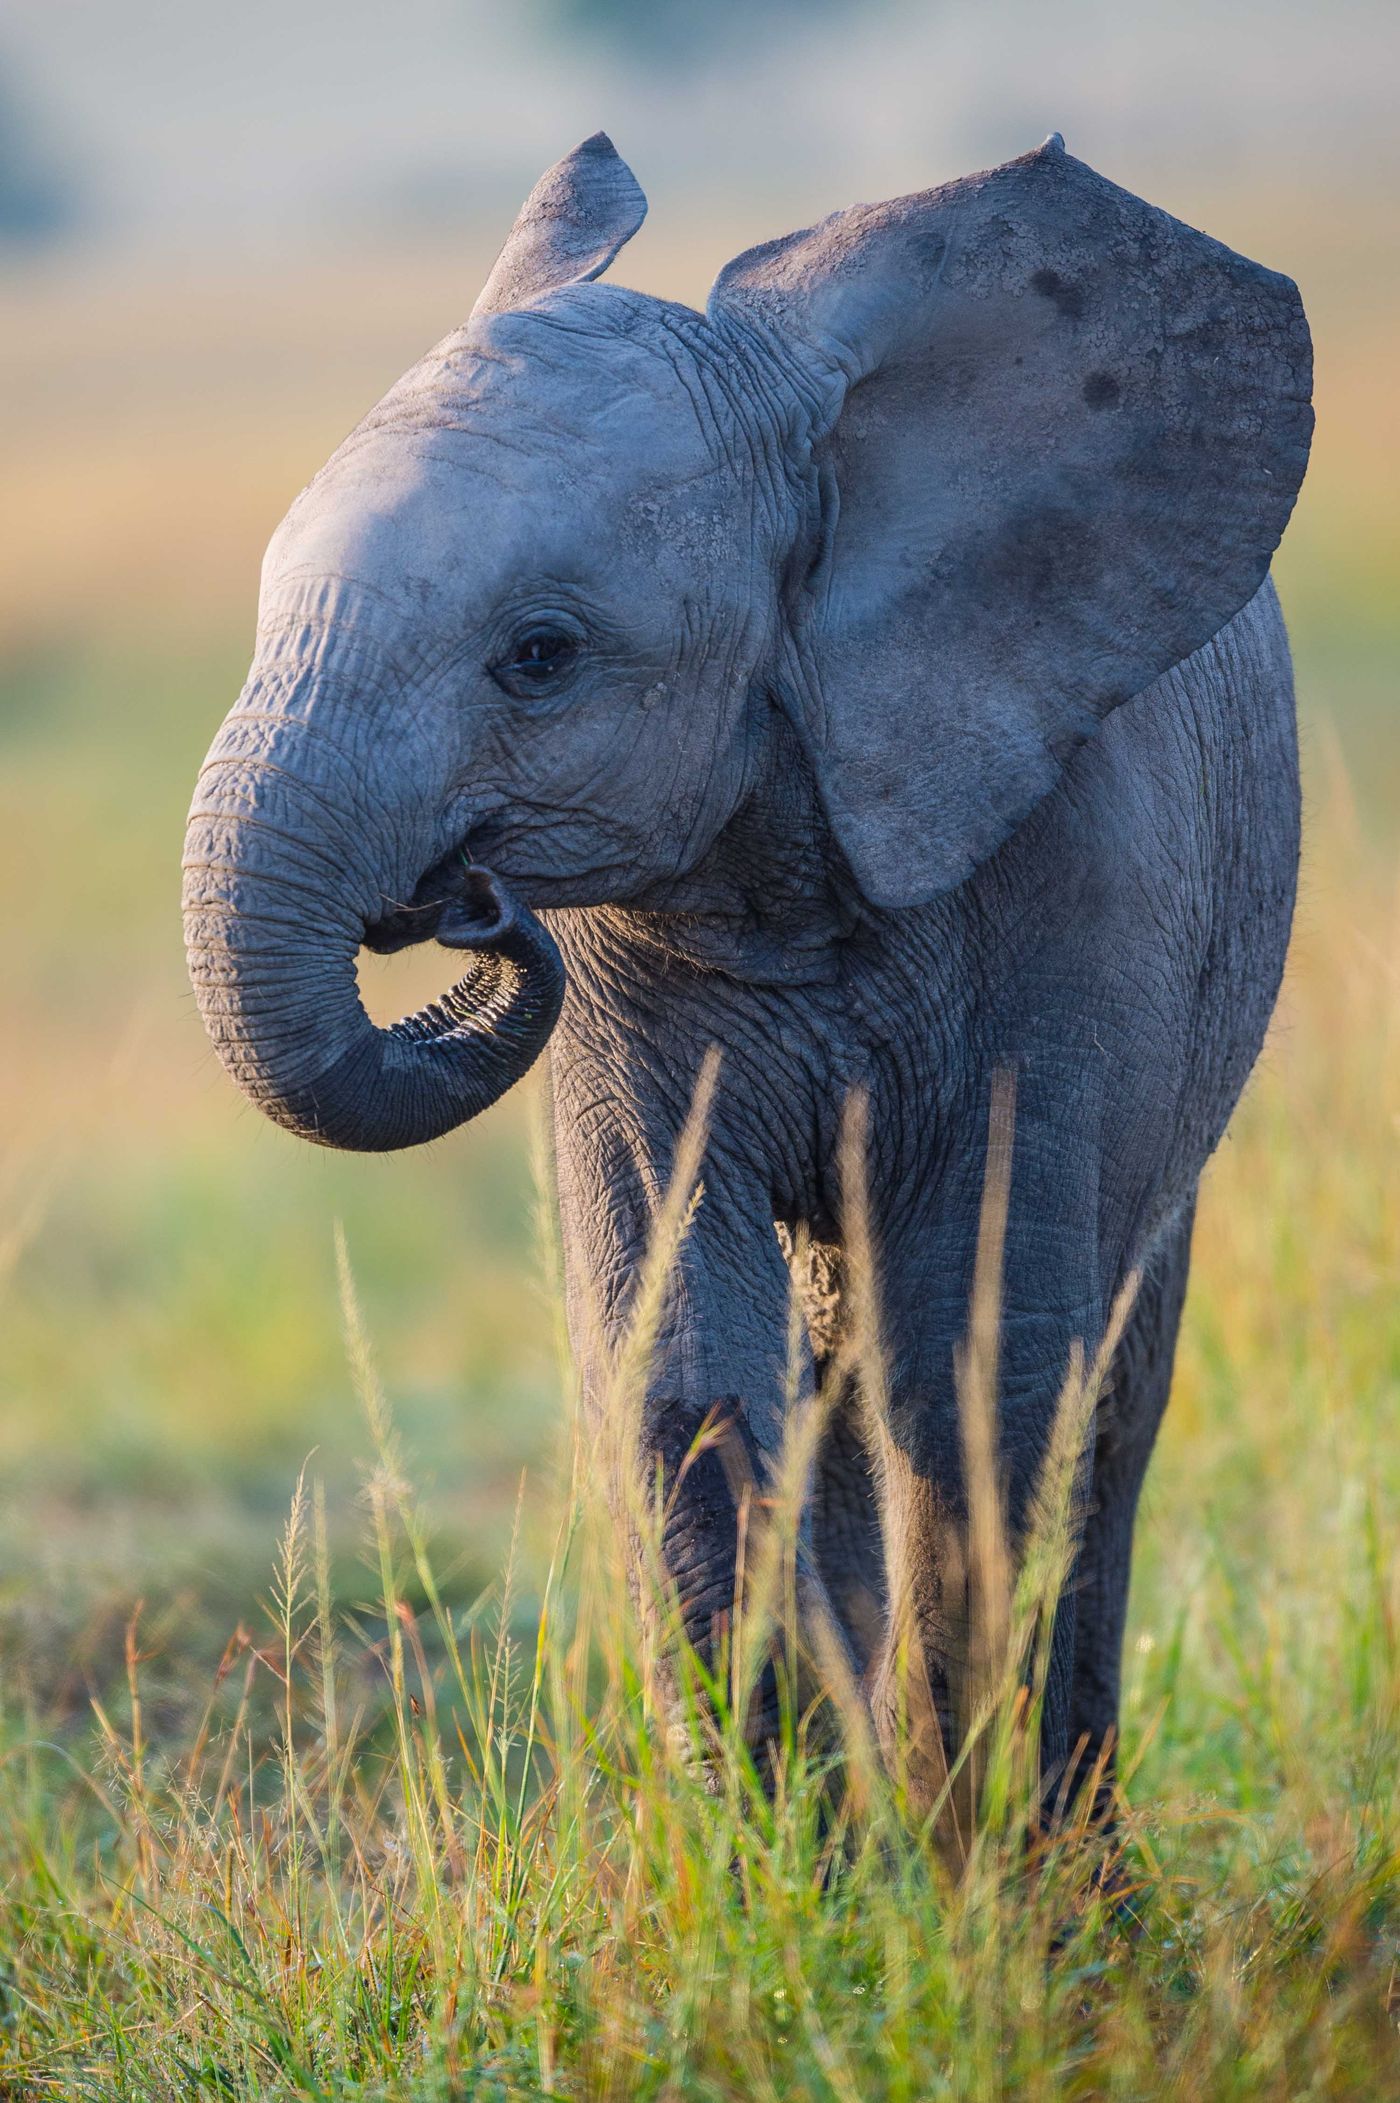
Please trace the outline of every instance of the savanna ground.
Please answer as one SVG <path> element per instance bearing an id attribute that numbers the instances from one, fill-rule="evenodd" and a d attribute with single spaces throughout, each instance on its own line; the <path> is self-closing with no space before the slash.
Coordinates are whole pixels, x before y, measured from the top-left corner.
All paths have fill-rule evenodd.
<path id="1" fill-rule="evenodd" d="M 413 1158 L 345 1160 L 295 1146 L 240 1108 L 203 1046 L 179 963 L 176 861 L 188 784 L 246 658 L 257 548 L 288 497 L 366 402 L 467 305 L 481 258 L 422 254 L 251 282 L 34 279 L 8 288 L 1 360 L 13 410 L 3 666 L 4 1151 L 0 1161 L 0 2097 L 897 2097 L 1400 2096 L 1400 923 L 1395 570 L 1394 279 L 1375 269 L 1384 227 L 1306 196 L 1201 201 L 1205 224 L 1300 276 L 1319 337 L 1320 443 L 1278 574 L 1295 635 L 1306 732 L 1309 840 L 1298 935 L 1273 1040 L 1207 1183 L 1173 1403 L 1140 1521 L 1124 1708 L 1126 1801 L 1115 1905 L 1097 1897 L 1095 1851 L 1026 1847 L 1025 1709 L 993 1701 L 978 1755 L 984 1811 L 955 1876 L 856 1743 L 834 1774 L 830 1735 L 795 1727 L 770 1804 L 730 1731 L 703 1781 L 655 1722 L 654 1621 L 634 1628 L 609 1528 L 583 1515 L 545 1225 L 532 1183 L 530 1086 L 477 1127 Z M 735 242 L 711 228 L 650 263 L 654 286 L 693 292 Z M 419 964 L 379 969 L 369 995 L 382 1014 L 415 997 Z"/>

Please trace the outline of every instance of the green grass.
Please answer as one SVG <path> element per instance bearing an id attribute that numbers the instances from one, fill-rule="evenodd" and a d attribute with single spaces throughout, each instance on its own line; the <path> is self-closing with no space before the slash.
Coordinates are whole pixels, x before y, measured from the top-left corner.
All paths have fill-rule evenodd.
<path id="1" fill-rule="evenodd" d="M 1298 275 L 1318 337 L 1318 432 L 1306 489 L 1277 564 L 1305 706 L 1309 850 L 1289 983 L 1271 1045 L 1207 1181 L 1174 1397 L 1139 1521 L 1125 1707 L 1127 1914 L 1094 1898 L 1094 1851 L 1027 1863 L 1024 1731 L 986 1732 L 989 1814 L 957 1883 L 856 1745 L 844 1811 L 826 1737 L 791 1746 L 770 1804 L 731 1731 L 711 1756 L 712 1791 L 657 1724 L 653 1624 L 637 1629 L 572 1427 L 528 1164 L 531 1089 L 441 1146 L 387 1161 L 338 1159 L 286 1140 L 239 1106 L 203 1042 L 183 974 L 176 905 L 181 821 L 198 760 L 244 672 L 258 551 L 293 491 L 412 356 L 458 320 L 491 250 L 357 256 L 338 268 L 12 279 L 0 363 L 15 422 L 5 493 L 23 521 L 0 580 L 0 1864 L 0 2099 L 553 2094 L 598 2097 L 1382 2097 L 1399 2094 L 1400 1744 L 1400 927 L 1395 302 L 1385 185 L 1318 188 L 1279 166 L 1258 194 L 1175 196 L 1185 215 Z M 366 1419 L 375 1384 L 347 1360 L 334 1241 L 340 1221 L 391 1398 L 398 1458 Z M 708 267 L 756 233 L 756 199 L 732 230 L 708 222 L 651 255 L 658 290 L 702 298 Z M 370 989 L 379 1011 L 404 1010 L 437 986 L 395 958 Z"/>
<path id="2" fill-rule="evenodd" d="M 544 1558 L 515 1549 L 500 1580 L 473 1597 L 438 1576 L 431 1532 L 376 1372 L 347 1262 L 340 1297 L 365 1449 L 360 1573 L 338 1572 L 322 1482 L 299 1475 L 255 1623 L 235 1628 L 193 1711 L 151 1700 L 150 1672 L 192 1671 L 189 1631 L 131 1616 L 120 1636 L 121 1683 L 94 1696 L 91 1724 L 8 1706 L 1 1771 L 0 2081 L 15 2095 L 774 2097 L 1380 2096 L 1400 2079 L 1394 1970 L 1400 1903 L 1397 1597 L 1382 1538 L 1395 1509 L 1396 1470 L 1375 1465 L 1370 1410 L 1393 1395 L 1393 1335 L 1340 1422 L 1289 1314 L 1241 1387 L 1228 1378 L 1235 1331 L 1194 1320 L 1185 1373 L 1188 1407 L 1214 1407 L 1209 1494 L 1201 1498 L 1201 1456 L 1168 1449 L 1146 1525 L 1126 1715 L 1125 1829 L 1112 1851 L 1081 1829 L 1047 1843 L 1031 1819 L 1039 1628 L 1061 1580 L 1073 1437 L 1062 1442 L 1030 1583 L 1016 1589 L 977 1744 L 981 1817 L 955 1850 L 873 1758 L 849 1689 L 790 1702 L 772 1787 L 761 1780 L 735 1719 L 770 1643 L 791 1691 L 803 1683 L 789 1610 L 791 1548 L 813 1414 L 799 1410 L 765 1530 L 754 1523 L 742 1647 L 712 1678 L 689 1659 L 675 1726 L 658 1666 L 675 1632 L 656 1557 L 656 1513 L 632 1501 L 647 1612 L 634 1616 L 600 1482 L 614 1458 L 578 1441 Z M 624 1427 L 694 1166 L 684 1171 L 606 1421 Z M 1245 1120 L 1243 1152 L 1268 1140 Z"/>
<path id="3" fill-rule="evenodd" d="M 1400 2094 L 1400 1439 L 1399 985 L 1394 840 L 1384 824 L 1378 670 L 1333 689 L 1362 812 L 1328 724 L 1311 732 L 1309 867 L 1288 986 L 1271 1046 L 1208 1181 L 1172 1411 L 1143 1505 L 1127 1652 L 1123 1905 L 1098 1896 L 1096 1847 L 1028 1847 L 1026 1719 L 1003 1701 L 982 1739 L 985 1816 L 959 1877 L 864 1749 L 842 1704 L 796 1715 L 771 1801 L 732 1726 L 701 1762 L 662 1726 L 655 1611 L 638 1626 L 572 1421 L 528 1163 L 532 1094 L 437 1149 L 384 1163 L 320 1156 L 257 1124 L 213 1070 L 183 985 L 173 899 L 181 809 L 208 725 L 238 674 L 235 647 L 82 646 L 15 665 L 2 796 L 16 1029 L 4 1046 L 12 1117 L 4 1164 L 0 1561 L 0 2096 L 37 2096 L 1282 2097 Z M 392 1431 L 358 1341 L 347 1359 L 333 1237 L 341 1221 L 392 1399 Z M 386 1008 L 415 991 L 396 975 L 374 990 Z"/>

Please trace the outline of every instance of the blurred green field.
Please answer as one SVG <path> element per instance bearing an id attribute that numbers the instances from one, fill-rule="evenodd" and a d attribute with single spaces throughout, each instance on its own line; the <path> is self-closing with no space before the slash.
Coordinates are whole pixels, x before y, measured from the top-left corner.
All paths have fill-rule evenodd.
<path id="1" fill-rule="evenodd" d="M 1165 2092 L 1251 2096 L 1400 2094 L 1400 1437 L 1400 780 L 1395 281 L 1373 267 L 1389 233 L 1321 200 L 1236 197 L 1201 207 L 1209 226 L 1300 277 L 1320 341 L 1316 464 L 1277 571 L 1296 642 L 1307 751 L 1308 848 L 1298 932 L 1281 1012 L 1259 1072 L 1207 1182 L 1175 1396 L 1139 1526 L 1125 1721 L 1132 1795 L 1159 1878 L 1140 1945 L 1116 2053 L 1069 2049 L 1074 1996 L 1054 2001 L 1039 2069 L 981 2041 L 960 2068 L 955 1984 L 976 2016 L 977 1952 L 952 1940 L 923 1988 L 948 1994 L 940 2051 L 899 2070 L 856 2020 L 875 1960 L 821 1888 L 755 1919 L 724 1874 L 705 1888 L 706 1921 L 767 2011 L 742 2054 L 696 2013 L 703 1852 L 718 1843 L 680 1799 L 672 1855 L 633 1847 L 621 1910 L 554 1926 L 504 1960 L 494 2012 L 447 2047 L 429 1960 L 353 2084 L 305 2043 L 208 2077 L 175 2047 L 206 2019 L 113 1954 L 142 1924 L 112 1893 L 152 1872 L 128 1826 L 104 1837 L 68 1759 L 118 1793 L 130 1783 L 92 1716 L 93 1695 L 130 1745 L 129 1648 L 141 1651 L 149 1746 L 187 1748 L 231 1632 L 263 1628 L 277 1540 L 302 1461 L 324 1486 L 331 1611 L 353 1613 L 379 1582 L 364 1566 L 366 1423 L 346 1364 L 333 1237 L 341 1222 L 451 1614 L 498 1579 L 522 1503 L 515 1622 L 529 1628 L 568 1479 L 567 1382 L 529 1162 L 531 1085 L 479 1124 L 414 1157 L 343 1159 L 297 1145 L 242 1109 L 205 1048 L 183 976 L 177 914 L 179 838 L 194 768 L 243 674 L 261 542 L 295 489 L 369 400 L 468 304 L 482 257 L 402 253 L 346 273 L 202 284 L 18 281 L 4 292 L 0 381 L 20 403 L 0 625 L 0 879 L 7 905 L 0 1102 L 0 1909 L 0 2094 L 476 2094 L 473 2053 L 505 2052 L 496 2093 L 682 2096 L 1142 2094 L 1156 2053 Z M 653 263 L 649 283 L 694 294 L 736 239 L 704 227 Z M 383 1015 L 436 988 L 432 959 L 378 964 L 367 992 Z M 568 1961 L 604 1981 L 571 2032 L 551 2014 Z M 908 1902 L 933 1937 L 946 1893 Z M 77 2012 L 97 1996 L 116 2012 L 88 2035 Z M 644 1905 L 636 1886 L 648 1866 L 675 1879 Z M 598 2044 L 655 2011 L 643 2043 Z M 632 1974 L 604 1946 L 620 1932 L 634 1938 Z M 379 1949 L 394 1908 L 379 1908 L 363 1947 Z M 800 1848 L 782 1875 L 814 1874 Z"/>

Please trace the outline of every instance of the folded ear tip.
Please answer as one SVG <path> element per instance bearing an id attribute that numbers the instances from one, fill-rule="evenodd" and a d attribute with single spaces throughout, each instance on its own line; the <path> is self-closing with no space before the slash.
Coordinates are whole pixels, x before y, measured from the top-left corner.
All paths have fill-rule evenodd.
<path id="1" fill-rule="evenodd" d="M 596 163 L 599 175 L 605 169 L 612 175 L 634 188 L 638 188 L 635 176 L 606 131 L 599 130 L 582 141 L 566 158 L 567 163 L 576 164 L 584 160 Z"/>
<path id="2" fill-rule="evenodd" d="M 1067 150 L 1063 134 L 1058 131 L 1052 131 L 1037 150 L 1038 155 L 1061 156 L 1066 155 Z"/>
<path id="3" fill-rule="evenodd" d="M 478 318 L 523 305 L 546 292 L 596 280 L 645 221 L 647 200 L 629 165 L 620 157 L 607 133 L 600 130 L 586 138 L 544 173 L 526 200 L 472 313 Z"/>
<path id="4" fill-rule="evenodd" d="M 638 230 L 647 208 L 646 197 L 633 171 L 619 153 L 606 131 L 600 129 L 581 142 L 560 166 L 573 168 L 582 180 L 591 185 L 604 185 L 604 194 L 611 194 L 622 214 L 631 220 L 627 238 Z M 592 164 L 586 174 L 579 164 Z"/>

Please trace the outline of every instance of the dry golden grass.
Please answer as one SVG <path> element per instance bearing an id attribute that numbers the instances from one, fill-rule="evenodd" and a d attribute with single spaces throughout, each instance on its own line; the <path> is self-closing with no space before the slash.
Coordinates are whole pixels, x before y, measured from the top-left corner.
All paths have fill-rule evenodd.
<path id="1" fill-rule="evenodd" d="M 615 1441 L 576 1436 L 552 1542 L 521 1593 L 523 1553 L 475 1597 L 441 1578 L 341 1243 L 339 1298 L 370 1449 L 361 1499 L 370 1570 L 353 1593 L 336 1580 L 324 1486 L 302 1469 L 257 1628 L 237 1627 L 183 1721 L 152 1715 L 142 1616 L 126 1622 L 121 1680 L 96 1694 L 88 1727 L 11 1707 L 3 1764 L 0 2086 L 18 2095 L 922 2097 L 1379 2096 L 1400 2080 L 1394 1977 L 1400 1914 L 1400 1586 L 1392 1553 L 1400 1484 L 1390 1431 L 1397 1372 L 1395 1198 L 1373 1122 L 1331 1116 L 1338 1085 L 1393 1105 L 1398 981 L 1366 940 L 1303 940 L 1278 1036 L 1207 1195 L 1178 1403 L 1144 1524 L 1124 1737 L 1128 1798 L 1105 1901 L 1103 1843 L 1080 1827 L 1047 1842 L 1036 1820 L 1035 1729 L 1048 1614 L 1064 1578 L 1075 1450 L 1095 1384 L 1072 1371 L 1036 1530 L 1019 1577 L 1010 1570 L 993 1488 L 996 1280 L 1004 1173 L 990 1182 L 963 1397 L 976 1482 L 973 1746 L 931 1801 L 900 1757 L 880 1762 L 851 1687 L 800 1664 L 797 1529 L 821 1400 L 795 1394 L 788 1447 L 757 1522 L 729 1648 L 709 1667 L 683 1652 L 658 1550 L 660 1515 L 626 1435 L 676 1253 L 701 1195 L 702 1130 L 684 1147 L 608 1402 Z M 771 1655 L 792 1695 L 774 1771 L 761 1777 L 742 1727 L 758 1668 Z M 857 1329 L 866 1395 L 882 1388 L 870 1321 Z M 631 1537 L 644 1576 L 635 1611 L 618 1544 Z M 1351 1142 L 1347 1154 L 1297 1144 L 1314 1125 Z M 191 1674 L 190 1641 L 166 1630 L 163 1647 Z M 1355 903 L 1375 876 L 1350 870 Z"/>

